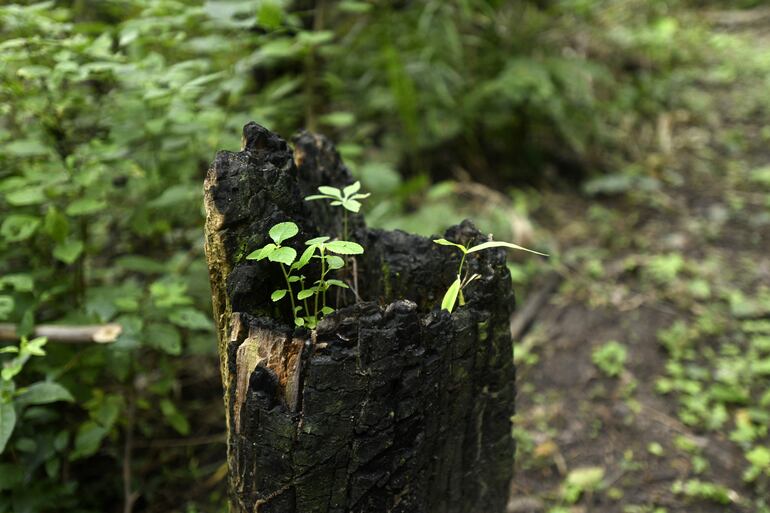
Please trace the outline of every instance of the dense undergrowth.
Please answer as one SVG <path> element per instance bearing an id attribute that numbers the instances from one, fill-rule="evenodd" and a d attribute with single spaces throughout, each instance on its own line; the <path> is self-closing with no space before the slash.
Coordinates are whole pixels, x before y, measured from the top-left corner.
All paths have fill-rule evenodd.
<path id="1" fill-rule="evenodd" d="M 20 335 L 29 335 L 37 323 L 121 323 L 124 333 L 111 345 L 55 344 L 6 355 L 0 390 L 0 512 L 105 511 L 106 503 L 150 511 L 215 510 L 221 502 L 222 460 L 194 450 L 217 433 L 219 423 L 214 338 L 210 316 L 208 278 L 202 253 L 201 188 L 205 170 L 216 149 L 238 149 L 241 125 L 252 119 L 286 135 L 304 126 L 332 136 L 354 173 L 375 196 L 367 216 L 375 224 L 432 234 L 471 214 L 500 239 L 522 238 L 521 214 L 537 206 L 538 194 L 506 191 L 514 183 L 561 184 L 592 176 L 591 192 L 627 190 L 650 183 L 643 166 L 647 148 L 657 145 L 662 115 L 680 108 L 702 115 L 697 88 L 707 66 L 728 44 L 708 31 L 696 15 L 671 1 L 614 0 L 362 2 L 282 1 L 73 0 L 66 1 L 2 3 L 0 16 L 0 322 L 16 323 Z M 206 482 L 199 493 L 167 501 L 169 482 Z M 156 440 L 168 440 L 184 449 L 158 459 Z M 523 279 L 529 271 L 514 266 L 514 276 Z M 672 93 L 692 88 L 692 95 Z"/>

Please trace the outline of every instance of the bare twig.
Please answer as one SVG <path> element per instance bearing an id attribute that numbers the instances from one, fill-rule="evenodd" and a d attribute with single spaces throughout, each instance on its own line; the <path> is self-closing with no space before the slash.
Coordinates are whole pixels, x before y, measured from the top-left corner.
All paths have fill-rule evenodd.
<path id="1" fill-rule="evenodd" d="M 511 336 L 514 341 L 518 340 L 520 336 L 524 334 L 539 311 L 543 307 L 550 296 L 556 289 L 563 279 L 558 273 L 552 272 L 545 280 L 545 282 L 535 294 L 529 298 L 522 309 L 517 312 L 511 317 L 510 328 Z"/>
<path id="2" fill-rule="evenodd" d="M 37 325 L 32 335 L 36 337 L 47 337 L 49 341 L 67 343 L 110 343 L 115 342 L 122 331 L 122 326 L 118 324 L 106 324 L 102 325 L 85 325 L 79 326 L 57 325 Z M 6 323 L 0 323 L 0 340 L 13 341 L 18 340 L 17 329 L 17 325 Z"/>

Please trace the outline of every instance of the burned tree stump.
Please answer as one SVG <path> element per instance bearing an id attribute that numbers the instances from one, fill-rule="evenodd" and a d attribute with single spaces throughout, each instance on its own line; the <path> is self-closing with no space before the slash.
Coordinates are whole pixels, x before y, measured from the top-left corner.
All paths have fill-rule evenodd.
<path id="1" fill-rule="evenodd" d="M 283 139 L 254 123 L 245 125 L 243 151 L 218 153 L 205 181 L 206 243 L 227 413 L 231 511 L 255 513 L 409 512 L 420 513 L 491 513 L 504 511 L 512 468 L 514 448 L 510 423 L 514 399 L 514 372 L 509 325 L 513 297 L 503 249 L 475 253 L 468 263 L 471 271 L 482 275 L 465 289 L 466 304 L 450 314 L 438 307 L 459 266 L 459 253 L 425 238 L 398 231 L 368 230 L 361 216 L 352 216 L 349 238 L 366 247 L 357 260 L 358 299 L 351 293 L 340 296 L 336 311 L 323 319 L 314 331 L 294 327 L 290 306 L 270 301 L 271 291 L 283 287 L 283 275 L 273 262 L 246 260 L 244 256 L 268 242 L 268 230 L 278 222 L 292 221 L 301 228 L 292 245 L 301 253 L 305 239 L 340 233 L 341 213 L 327 204 L 302 200 L 322 185 L 342 187 L 354 181 L 327 139 L 305 132 L 294 138 L 294 152 Z M 468 244 L 486 240 L 468 221 L 447 231 L 445 238 Z"/>

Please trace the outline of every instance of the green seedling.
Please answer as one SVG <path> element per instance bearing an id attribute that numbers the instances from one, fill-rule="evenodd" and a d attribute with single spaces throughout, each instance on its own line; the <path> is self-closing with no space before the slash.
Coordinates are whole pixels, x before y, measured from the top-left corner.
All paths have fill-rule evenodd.
<path id="1" fill-rule="evenodd" d="M 273 226 L 268 233 L 273 241 L 245 257 L 250 260 L 259 260 L 267 259 L 280 265 L 286 284 L 286 288 L 276 290 L 271 293 L 271 301 L 277 302 L 288 296 L 290 300 L 295 326 L 306 326 L 311 329 L 315 328 L 320 319 L 334 311 L 326 302 L 326 291 L 333 286 L 348 288 L 348 285 L 340 280 L 327 278 L 329 272 L 342 268 L 345 264 L 343 259 L 336 255 L 355 255 L 364 253 L 363 247 L 356 243 L 342 240 L 332 240 L 327 236 L 319 237 L 306 241 L 307 247 L 298 260 L 296 250 L 280 244 L 300 233 L 297 224 L 290 222 L 284 222 Z M 299 272 L 314 260 L 320 261 L 320 278 L 309 287 L 305 286 L 306 276 Z M 300 288 L 295 297 L 293 286 L 297 282 Z M 312 310 L 309 301 L 312 297 Z"/>
<path id="2" fill-rule="evenodd" d="M 490 241 L 468 248 L 465 246 L 442 238 L 434 240 L 436 244 L 455 247 L 461 251 L 462 255 L 455 281 L 449 287 L 442 300 L 441 308 L 451 313 L 456 303 L 463 307 L 465 302 L 462 290 L 470 283 L 481 276 L 478 274 L 469 275 L 467 272 L 463 276 L 463 271 L 467 255 L 488 249 L 502 247 L 512 249 L 521 250 L 544 256 L 548 255 L 511 243 L 500 241 Z"/>
<path id="3" fill-rule="evenodd" d="M 348 239 L 348 211 L 355 213 L 359 212 L 362 205 L 360 201 L 370 196 L 370 193 L 360 193 L 361 184 L 359 180 L 341 190 L 337 188 L 329 186 L 319 186 L 318 190 L 321 194 L 307 196 L 304 200 L 309 201 L 324 199 L 329 200 L 331 206 L 339 206 L 343 208 L 343 227 L 342 240 Z"/>

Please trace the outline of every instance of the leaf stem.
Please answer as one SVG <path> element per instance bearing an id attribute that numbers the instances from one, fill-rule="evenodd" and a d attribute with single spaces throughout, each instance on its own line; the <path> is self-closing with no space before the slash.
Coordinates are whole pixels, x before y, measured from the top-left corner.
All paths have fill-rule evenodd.
<path id="1" fill-rule="evenodd" d="M 287 285 L 288 293 L 290 298 L 293 318 L 296 322 L 297 318 L 297 315 L 294 297 L 293 294 L 293 290 L 291 284 L 289 280 L 289 274 L 287 273 L 285 265 L 281 262 L 280 265 Z"/>

